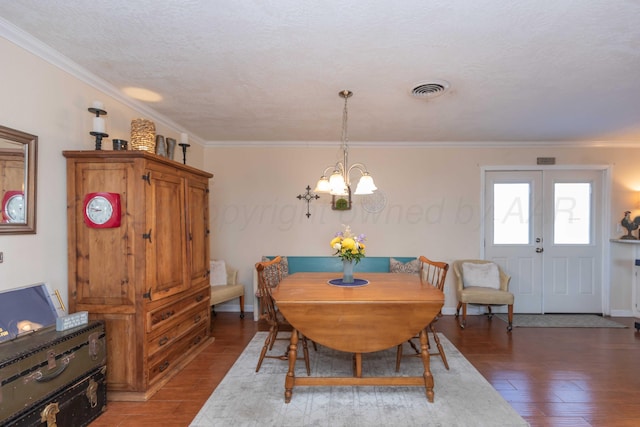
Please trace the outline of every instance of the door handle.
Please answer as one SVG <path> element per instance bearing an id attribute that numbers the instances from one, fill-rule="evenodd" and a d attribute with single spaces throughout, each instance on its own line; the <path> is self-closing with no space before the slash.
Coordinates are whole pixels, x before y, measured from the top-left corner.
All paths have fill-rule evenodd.
<path id="1" fill-rule="evenodd" d="M 541 253 L 545 250 L 543 248 L 536 248 L 536 253 Z"/>

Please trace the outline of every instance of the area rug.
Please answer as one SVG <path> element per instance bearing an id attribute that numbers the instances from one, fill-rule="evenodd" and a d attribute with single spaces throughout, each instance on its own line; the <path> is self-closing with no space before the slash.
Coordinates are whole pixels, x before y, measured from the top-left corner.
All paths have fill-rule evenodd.
<path id="1" fill-rule="evenodd" d="M 315 387 L 295 386 L 290 404 L 284 404 L 284 384 L 288 363 L 277 359 L 265 359 L 259 373 L 254 372 L 266 332 L 258 332 L 191 423 L 191 427 L 231 426 L 235 427 L 296 426 L 443 426 L 451 427 L 484 426 L 490 427 L 529 426 L 500 395 L 444 336 L 440 335 L 450 367 L 448 372 L 439 357 L 431 357 L 431 368 L 434 378 L 435 399 L 433 403 L 427 402 L 424 387 L 335 386 Z M 423 375 L 422 361 L 416 357 L 404 357 L 401 364 L 401 374 L 395 374 L 395 348 L 380 352 L 363 354 L 362 375 Z M 338 352 L 319 345 L 317 351 L 310 349 L 312 375 L 351 376 L 351 354 Z M 275 355 L 285 351 L 287 341 L 276 341 Z M 304 362 L 296 363 L 296 376 L 305 376 Z M 412 350 L 407 345 L 405 355 Z"/>
<path id="2" fill-rule="evenodd" d="M 627 326 L 601 316 L 592 314 L 514 314 L 513 327 L 534 327 L 591 328 L 627 328 Z M 494 315 L 505 322 L 508 322 L 507 314 L 500 313 Z"/>

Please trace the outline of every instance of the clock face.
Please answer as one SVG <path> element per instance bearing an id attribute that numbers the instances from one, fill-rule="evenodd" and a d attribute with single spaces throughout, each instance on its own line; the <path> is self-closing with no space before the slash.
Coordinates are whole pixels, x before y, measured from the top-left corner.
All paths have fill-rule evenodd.
<path id="1" fill-rule="evenodd" d="M 84 203 L 84 219 L 87 226 L 94 228 L 110 228 L 119 227 L 121 222 L 120 203 L 120 194 L 116 193 L 99 192 L 97 193 L 90 193 L 85 196 Z"/>
<path id="2" fill-rule="evenodd" d="M 5 206 L 5 211 L 8 218 L 9 222 L 16 223 L 25 223 L 25 213 L 24 194 L 15 194 L 8 199 Z"/>
<path id="3" fill-rule="evenodd" d="M 113 206 L 105 197 L 101 196 L 96 196 L 90 199 L 86 207 L 86 213 L 88 218 L 93 222 L 100 225 L 104 224 L 112 217 L 113 213 Z"/>

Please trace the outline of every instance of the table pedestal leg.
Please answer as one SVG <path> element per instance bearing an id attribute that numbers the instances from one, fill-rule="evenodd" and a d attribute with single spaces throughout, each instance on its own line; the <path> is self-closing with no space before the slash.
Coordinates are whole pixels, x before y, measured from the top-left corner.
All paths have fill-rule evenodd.
<path id="1" fill-rule="evenodd" d="M 286 376 L 285 383 L 285 403 L 289 403 L 291 399 L 292 395 L 293 388 L 295 383 L 295 365 L 297 357 L 298 332 L 295 328 L 291 332 L 291 336 L 289 350 L 289 369 Z"/>
<path id="2" fill-rule="evenodd" d="M 434 402 L 434 382 L 432 374 L 430 370 L 430 364 L 428 346 L 428 341 L 426 329 L 421 330 L 419 335 L 420 339 L 421 347 L 421 357 L 423 362 L 424 368 L 424 373 L 423 375 L 425 383 L 426 392 L 426 396 L 429 402 Z"/>

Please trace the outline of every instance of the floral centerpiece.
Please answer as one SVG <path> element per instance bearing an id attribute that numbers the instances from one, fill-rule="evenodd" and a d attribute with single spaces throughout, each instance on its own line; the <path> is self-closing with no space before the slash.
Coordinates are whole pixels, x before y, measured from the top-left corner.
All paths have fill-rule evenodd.
<path id="1" fill-rule="evenodd" d="M 345 227 L 344 231 L 337 232 L 330 243 L 331 247 L 335 250 L 334 256 L 335 254 L 343 260 L 343 283 L 353 283 L 353 265 L 355 261 L 356 265 L 361 259 L 365 257 L 365 246 L 363 242 L 367 239 L 364 234 L 354 235 L 351 230 L 350 226 L 343 226 Z"/>

